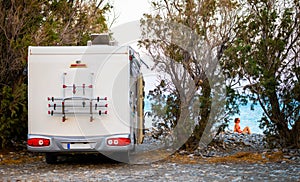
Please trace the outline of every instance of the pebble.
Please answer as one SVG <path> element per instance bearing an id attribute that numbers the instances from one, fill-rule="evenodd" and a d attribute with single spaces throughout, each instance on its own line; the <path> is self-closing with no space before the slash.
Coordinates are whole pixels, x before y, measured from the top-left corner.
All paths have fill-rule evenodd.
<path id="1" fill-rule="evenodd" d="M 279 150 L 267 149 L 263 140 L 263 136 L 257 135 L 238 135 L 234 133 L 222 133 L 214 139 L 211 144 L 192 153 L 185 151 L 179 151 L 179 155 L 186 155 L 189 159 L 194 160 L 195 156 L 212 157 L 221 156 L 241 150 L 260 150 L 262 156 L 266 157 L 269 152 L 283 151 L 285 159 L 289 159 L 276 163 L 272 162 L 264 163 L 229 163 L 223 164 L 213 163 L 185 164 L 180 162 L 176 163 L 165 160 L 147 164 L 143 164 L 133 165 L 120 163 L 109 161 L 96 161 L 91 158 L 87 158 L 85 162 L 80 161 L 76 161 L 76 158 L 70 161 L 67 160 L 55 165 L 49 165 L 39 156 L 35 156 L 30 153 L 22 153 L 22 156 L 29 156 L 34 157 L 38 160 L 32 161 L 28 161 L 21 164 L 4 164 L 0 165 L 0 181 L 142 181 L 228 181 L 298 181 L 300 178 L 300 149 L 289 149 Z M 150 138 L 146 138 L 145 142 L 155 144 L 156 141 Z M 13 156 L 17 153 L 8 153 Z M 1 158 L 6 158 L 2 154 Z"/>
<path id="2" fill-rule="evenodd" d="M 0 181 L 73 181 L 136 181 L 140 180 L 149 181 L 246 181 L 257 181 L 261 180 L 266 181 L 297 181 L 300 177 L 300 163 L 289 163 L 251 164 L 228 164 L 224 165 L 220 164 L 176 164 L 165 161 L 156 162 L 155 164 L 131 165 L 118 163 L 114 164 L 106 163 L 92 164 L 80 164 L 80 167 L 76 164 L 65 163 L 54 165 L 48 165 L 41 161 L 40 163 L 35 164 L 37 168 L 33 168 L 28 164 L 17 166 L 0 166 Z"/>
<path id="3" fill-rule="evenodd" d="M 281 150 L 277 148 L 273 149 L 270 149 L 265 141 L 264 135 L 258 134 L 240 134 L 228 131 L 228 132 L 221 133 L 214 138 L 210 144 L 204 147 L 199 147 L 194 153 L 195 155 L 209 157 L 222 157 L 234 154 L 238 152 L 261 152 L 264 159 L 267 152 L 278 152 L 282 151 L 284 154 L 284 158 L 292 160 L 296 160 L 299 161 L 300 157 L 300 149 L 283 149 Z M 183 154 L 185 152 L 179 151 Z"/>

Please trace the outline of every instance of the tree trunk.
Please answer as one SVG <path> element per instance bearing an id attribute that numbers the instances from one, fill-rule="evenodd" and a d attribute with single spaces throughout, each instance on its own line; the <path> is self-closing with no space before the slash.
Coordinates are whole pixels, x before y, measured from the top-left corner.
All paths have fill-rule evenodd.
<path id="1" fill-rule="evenodd" d="M 291 147 L 299 149 L 300 147 L 300 117 L 296 122 L 294 126 L 291 131 Z"/>
<path id="2" fill-rule="evenodd" d="M 202 136 L 208 121 L 210 113 L 211 107 L 211 90 L 208 79 L 205 79 L 201 88 L 202 88 L 202 94 L 200 104 L 201 104 L 199 113 L 200 117 L 200 119 L 198 123 L 194 129 L 192 136 L 190 136 L 186 143 L 180 148 L 189 151 L 193 151 L 197 149 Z"/>
<path id="3" fill-rule="evenodd" d="M 272 118 L 270 118 L 272 121 L 276 126 L 276 130 L 278 131 L 279 135 L 279 140 L 281 147 L 286 148 L 286 147 L 290 148 L 299 147 L 299 131 L 300 133 L 299 123 L 300 121 L 297 121 L 294 126 L 291 130 L 288 127 L 288 122 L 285 117 L 285 116 L 280 109 L 279 104 L 278 98 L 277 97 L 275 89 L 270 95 L 269 97 L 272 108 Z"/>

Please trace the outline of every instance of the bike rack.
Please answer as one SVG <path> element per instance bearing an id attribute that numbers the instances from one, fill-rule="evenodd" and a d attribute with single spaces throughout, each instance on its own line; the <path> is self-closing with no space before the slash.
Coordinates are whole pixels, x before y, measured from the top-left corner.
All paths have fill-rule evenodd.
<path id="1" fill-rule="evenodd" d="M 99 97 L 93 98 L 93 87 L 92 83 L 93 81 L 92 76 L 93 78 L 93 73 L 91 73 L 91 84 L 87 86 L 84 84 L 77 86 L 75 83 L 71 85 L 66 85 L 65 82 L 65 76 L 68 74 L 64 72 L 63 77 L 63 83 L 62 87 L 63 91 L 63 97 L 59 98 L 53 97 L 49 97 L 47 98 L 48 102 L 48 107 L 49 109 L 48 114 L 52 116 L 55 115 L 62 115 L 62 122 L 65 122 L 67 119 L 66 115 L 72 114 L 74 115 L 78 114 L 83 115 L 90 115 L 90 121 L 91 123 L 94 119 L 93 115 L 96 114 L 100 115 L 108 114 L 108 110 L 105 110 L 108 106 L 107 102 L 108 98 L 106 97 Z M 73 96 L 70 96 L 66 97 L 67 91 L 71 91 L 72 95 Z M 87 90 L 89 90 L 91 94 L 89 98 L 86 95 Z M 82 92 L 81 96 L 75 95 L 80 93 L 80 89 Z M 74 110 L 76 109 L 81 109 L 78 111 Z"/>

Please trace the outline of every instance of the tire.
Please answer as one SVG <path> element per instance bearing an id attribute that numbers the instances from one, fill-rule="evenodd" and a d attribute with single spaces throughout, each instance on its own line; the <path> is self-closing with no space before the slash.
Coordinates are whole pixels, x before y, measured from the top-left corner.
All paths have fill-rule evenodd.
<path id="1" fill-rule="evenodd" d="M 123 163 L 129 163 L 130 161 L 129 152 L 121 152 L 119 153 L 118 154 L 119 158 L 120 156 L 120 160 L 119 161 Z"/>
<path id="2" fill-rule="evenodd" d="M 123 163 L 129 163 L 130 161 L 129 157 L 129 153 L 128 151 L 126 152 L 116 152 L 109 154 L 103 154 L 115 161 Z"/>
<path id="3" fill-rule="evenodd" d="M 57 162 L 57 155 L 53 153 L 46 153 L 45 155 L 46 163 L 49 164 L 56 164 Z"/>

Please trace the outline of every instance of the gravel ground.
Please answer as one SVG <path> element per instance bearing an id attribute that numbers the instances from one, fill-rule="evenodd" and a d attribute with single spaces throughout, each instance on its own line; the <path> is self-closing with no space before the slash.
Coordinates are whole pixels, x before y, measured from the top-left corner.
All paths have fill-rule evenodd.
<path id="1" fill-rule="evenodd" d="M 182 156 L 188 159 L 184 161 L 179 160 L 174 156 L 169 159 L 149 164 L 145 164 L 135 165 L 119 163 L 97 156 L 83 156 L 69 157 L 55 165 L 46 164 L 43 158 L 39 156 L 33 156 L 34 160 L 28 160 L 24 161 L 19 164 L 0 164 L 0 181 L 138 181 L 142 180 L 147 181 L 300 181 L 300 163 L 292 161 L 288 162 L 284 161 L 279 162 L 261 163 L 210 163 L 206 161 L 200 161 L 188 162 L 189 156 Z"/>
<path id="2" fill-rule="evenodd" d="M 232 137 L 226 140 L 227 135 L 224 135 L 222 142 L 218 142 L 208 147 L 203 151 L 196 151 L 192 154 L 185 151 L 180 151 L 176 154 L 162 160 L 145 164 L 129 164 L 119 163 L 99 155 L 87 155 L 63 156 L 59 158 L 59 162 L 54 165 L 46 164 L 44 156 L 37 153 L 31 153 L 26 150 L 11 152 L 0 152 L 0 181 L 90 181 L 178 181 L 269 181 L 285 181 L 300 182 L 300 150 L 262 150 L 252 151 L 251 150 L 260 147 L 250 145 L 251 152 L 248 153 L 247 145 L 241 142 L 240 136 L 236 136 L 232 141 Z M 137 161 L 155 161 L 155 158 L 162 159 L 163 153 L 149 151 L 149 153 L 134 156 Z M 148 150 L 147 145 L 140 145 L 137 151 L 141 151 Z M 160 142 L 149 140 L 147 143 L 156 145 L 150 147 L 153 149 Z M 233 149 L 238 149 L 240 153 L 229 155 L 228 154 L 238 152 L 231 149 L 233 144 Z M 244 141 L 248 142 L 249 135 L 245 137 Z M 207 155 L 213 153 L 215 155 Z M 149 160 L 145 156 L 151 158 Z"/>

